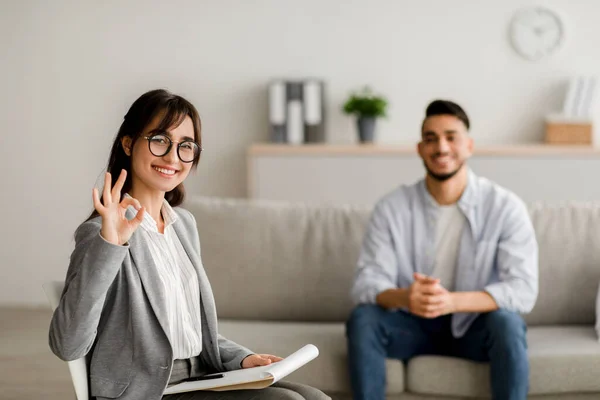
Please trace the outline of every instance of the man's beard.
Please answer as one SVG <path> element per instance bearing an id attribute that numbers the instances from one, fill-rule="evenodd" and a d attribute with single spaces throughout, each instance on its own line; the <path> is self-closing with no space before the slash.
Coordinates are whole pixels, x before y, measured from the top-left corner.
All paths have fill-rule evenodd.
<path id="1" fill-rule="evenodd" d="M 443 182 L 451 178 L 457 174 L 461 169 L 463 167 L 464 163 L 462 163 L 453 171 L 449 173 L 441 174 L 434 173 L 428 166 L 426 162 L 424 160 L 423 162 L 428 175 L 434 179 L 440 182 Z"/>

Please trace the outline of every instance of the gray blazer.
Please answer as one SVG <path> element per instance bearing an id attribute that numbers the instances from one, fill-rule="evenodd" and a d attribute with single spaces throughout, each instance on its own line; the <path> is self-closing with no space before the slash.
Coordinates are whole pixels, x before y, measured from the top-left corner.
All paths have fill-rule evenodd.
<path id="1" fill-rule="evenodd" d="M 173 352 L 167 336 L 167 316 L 163 289 L 147 244 L 137 230 L 126 245 L 118 246 L 108 243 L 100 235 L 101 217 L 82 223 L 75 233 L 75 248 L 71 256 L 63 293 L 59 304 L 53 315 L 49 332 L 50 349 L 61 359 L 67 361 L 80 358 L 91 352 L 89 375 L 91 394 L 99 399 L 145 400 L 160 399 L 169 380 L 173 363 Z M 194 217 L 189 211 L 175 207 L 178 218 L 173 227 L 197 272 L 199 281 L 203 347 L 200 357 L 209 370 L 222 371 L 240 369 L 242 361 L 251 351 L 219 335 L 213 292 L 201 262 L 199 238 Z"/>

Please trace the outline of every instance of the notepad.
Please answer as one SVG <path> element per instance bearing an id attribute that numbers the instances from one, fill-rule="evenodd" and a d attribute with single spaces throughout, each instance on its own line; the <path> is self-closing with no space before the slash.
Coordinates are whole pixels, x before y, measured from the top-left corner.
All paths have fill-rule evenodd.
<path id="1" fill-rule="evenodd" d="M 278 362 L 265 366 L 236 370 L 223 373 L 222 378 L 191 382 L 184 382 L 170 386 L 164 391 L 164 395 L 202 390 L 205 391 L 227 391 L 236 390 L 259 389 L 265 388 L 284 378 L 291 373 L 300 368 L 317 357 L 319 352 L 316 346 L 308 344 L 282 360 Z"/>

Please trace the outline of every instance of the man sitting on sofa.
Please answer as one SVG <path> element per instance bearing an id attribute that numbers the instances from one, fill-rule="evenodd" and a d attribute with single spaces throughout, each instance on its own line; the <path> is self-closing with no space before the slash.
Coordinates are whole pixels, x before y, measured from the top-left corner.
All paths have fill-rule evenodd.
<path id="1" fill-rule="evenodd" d="M 392 358 L 406 361 L 415 356 L 427 354 L 454 356 L 490 364 L 492 398 L 499 400 L 521 400 L 527 398 L 529 365 L 527 356 L 526 327 L 519 313 L 528 313 L 536 302 L 538 287 L 538 249 L 533 227 L 525 204 L 514 194 L 487 179 L 476 176 L 465 164 L 473 149 L 473 140 L 468 135 L 469 119 L 461 107 L 450 101 L 436 100 L 427 107 L 418 151 L 426 170 L 426 178 L 410 186 L 401 186 L 380 200 L 373 211 L 360 255 L 352 293 L 356 306 L 347 323 L 347 331 L 350 374 L 354 399 L 385 399 L 385 358 Z"/>

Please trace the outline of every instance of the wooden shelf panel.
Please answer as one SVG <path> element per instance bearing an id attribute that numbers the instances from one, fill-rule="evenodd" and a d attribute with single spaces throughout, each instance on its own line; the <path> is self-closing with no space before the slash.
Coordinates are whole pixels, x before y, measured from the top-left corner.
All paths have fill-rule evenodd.
<path id="1" fill-rule="evenodd" d="M 304 155 L 308 156 L 315 155 L 327 155 L 331 156 L 344 155 L 358 156 L 395 155 L 411 155 L 416 154 L 416 146 L 400 145 L 358 144 L 354 145 L 318 144 L 292 145 L 263 143 L 250 146 L 247 153 L 251 156 L 273 156 Z M 600 156 L 600 147 L 574 145 L 568 146 L 539 144 L 499 145 L 475 146 L 474 155 L 511 157 L 509 156 L 571 156 L 575 155 L 590 156 Z"/>

